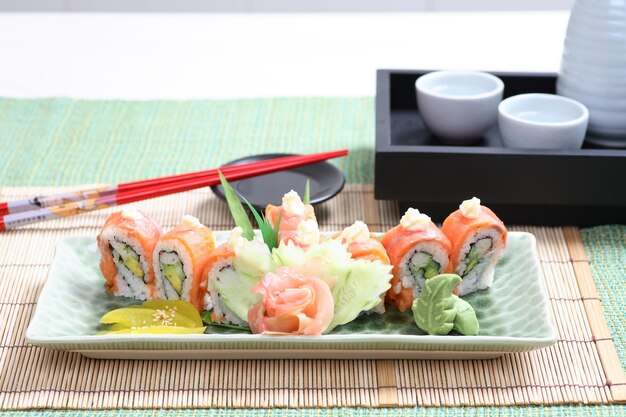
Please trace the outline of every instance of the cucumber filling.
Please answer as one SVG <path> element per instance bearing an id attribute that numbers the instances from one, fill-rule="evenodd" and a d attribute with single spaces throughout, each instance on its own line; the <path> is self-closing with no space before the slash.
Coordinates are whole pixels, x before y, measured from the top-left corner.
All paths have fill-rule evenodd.
<path id="1" fill-rule="evenodd" d="M 463 262 L 464 262 L 466 266 L 462 274 L 464 276 L 470 273 L 476 266 L 483 257 L 490 251 L 492 244 L 492 238 L 484 238 L 470 244 L 470 249 Z"/>
<path id="2" fill-rule="evenodd" d="M 182 262 L 176 252 L 161 252 L 160 257 L 160 266 L 162 273 L 178 296 L 180 296 L 182 291 L 183 283 L 185 276 Z"/>
<path id="3" fill-rule="evenodd" d="M 214 281 L 209 283 L 209 291 L 210 303 L 206 303 L 207 311 L 213 313 L 213 320 L 217 323 L 246 327 L 247 323 L 239 318 L 226 304 L 222 298 L 222 291 L 226 290 L 230 287 L 235 287 L 235 293 L 238 284 L 241 280 L 238 274 L 231 264 L 220 269 Z"/>
<path id="4" fill-rule="evenodd" d="M 409 262 L 409 269 L 411 273 L 416 279 L 421 278 L 429 279 L 439 274 L 440 272 L 440 264 L 434 260 L 432 255 L 426 252 L 420 251 L 414 254 L 411 258 Z"/>

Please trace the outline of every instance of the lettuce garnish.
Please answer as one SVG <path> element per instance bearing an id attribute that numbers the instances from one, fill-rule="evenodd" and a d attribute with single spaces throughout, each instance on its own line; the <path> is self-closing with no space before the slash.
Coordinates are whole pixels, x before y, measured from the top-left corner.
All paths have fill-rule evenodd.
<path id="1" fill-rule="evenodd" d="M 248 309 L 259 300 L 258 294 L 252 293 L 252 288 L 260 281 L 263 276 L 274 269 L 270 250 L 264 243 L 257 239 L 249 240 L 244 239 L 242 232 L 236 228 L 231 232 L 230 243 L 235 253 L 233 264 L 235 276 L 225 276 L 213 283 L 219 293 L 222 301 L 228 308 L 242 320 L 247 322 Z"/>
<path id="2" fill-rule="evenodd" d="M 275 267 L 286 266 L 298 266 L 306 273 L 318 276 L 329 284 L 334 301 L 334 316 L 325 333 L 330 332 L 334 327 L 353 321 L 362 311 L 367 311 L 377 306 L 381 301 L 381 296 L 389 289 L 391 276 L 390 271 L 392 267 L 377 261 L 353 260 L 345 245 L 338 240 L 328 239 L 320 243 L 312 245 L 306 250 L 292 244 L 282 244 L 271 252 Z"/>

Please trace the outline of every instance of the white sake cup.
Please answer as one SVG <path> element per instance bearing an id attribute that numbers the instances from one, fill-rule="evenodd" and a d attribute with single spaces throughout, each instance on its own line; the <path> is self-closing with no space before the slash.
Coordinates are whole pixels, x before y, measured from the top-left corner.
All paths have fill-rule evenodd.
<path id="1" fill-rule="evenodd" d="M 496 76 L 484 72 L 474 71 L 436 71 L 424 75 L 418 78 L 415 83 L 417 96 L 418 110 L 427 128 L 444 143 L 455 145 L 464 145 L 473 143 L 482 138 L 489 129 L 497 123 L 498 105 L 502 99 L 504 86 L 503 82 Z"/>
<path id="2" fill-rule="evenodd" d="M 589 118 L 589 113 L 586 107 L 578 101 L 565 97 L 551 94 L 529 93 L 510 97 L 502 101 L 498 107 L 499 115 L 498 120 L 501 137 L 504 145 L 511 148 L 561 149 L 581 149 L 584 140 Z"/>

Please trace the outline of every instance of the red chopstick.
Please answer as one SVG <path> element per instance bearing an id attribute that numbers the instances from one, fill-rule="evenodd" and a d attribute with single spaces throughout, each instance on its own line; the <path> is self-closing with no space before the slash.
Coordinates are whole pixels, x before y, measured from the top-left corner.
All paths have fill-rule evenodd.
<path id="1" fill-rule="evenodd" d="M 194 173 L 134 182 L 131 187 L 119 192 L 113 193 L 107 190 L 107 194 L 93 196 L 80 200 L 40 209 L 8 214 L 0 217 L 0 231 L 9 230 L 25 225 L 62 217 L 66 217 L 100 209 L 139 201 L 208 186 L 216 185 L 220 183 L 218 169 L 206 171 L 202 174 Z M 286 157 L 235 166 L 237 169 L 222 172 L 229 181 L 233 181 L 315 163 L 331 158 L 348 155 L 347 149 L 338 151 L 294 157 Z"/>
<path id="2" fill-rule="evenodd" d="M 9 202 L 0 202 L 0 216 L 10 214 L 40 209 L 103 196 L 115 194 L 154 185 L 165 184 L 213 175 L 217 173 L 217 169 L 212 169 L 182 174 L 129 182 L 116 185 L 82 190 L 74 192 L 43 196 Z M 347 149 L 329 152 L 305 155 L 295 155 L 264 160 L 245 164 L 225 166 L 220 169 L 224 175 L 236 172 L 273 165 L 280 161 L 306 161 L 312 158 L 329 159 L 347 155 Z"/>

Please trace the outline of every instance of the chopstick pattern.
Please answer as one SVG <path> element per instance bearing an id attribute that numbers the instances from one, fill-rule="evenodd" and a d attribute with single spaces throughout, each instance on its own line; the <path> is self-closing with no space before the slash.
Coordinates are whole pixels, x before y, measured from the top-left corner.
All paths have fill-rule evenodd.
<path id="1" fill-rule="evenodd" d="M 39 407 L 103 409 L 107 408 L 250 407 L 284 407 L 509 405 L 575 403 L 612 403 L 626 401 L 626 381 L 605 321 L 577 228 L 516 227 L 511 229 L 532 232 L 537 238 L 541 265 L 559 340 L 555 346 L 537 351 L 506 355 L 498 359 L 479 361 L 357 360 L 116 361 L 87 359 L 76 353 L 54 351 L 28 345 L 23 338 L 53 255 L 55 243 L 61 237 L 82 234 L 96 235 L 110 209 L 71 218 L 30 225 L 0 238 L 0 359 L 0 409 L 15 409 Z M 372 187 L 352 184 L 317 212 L 323 230 L 335 230 L 348 225 L 357 217 L 385 231 L 400 217 L 395 203 L 374 200 Z M 173 227 L 183 214 L 194 214 L 214 229 L 232 227 L 225 204 L 205 189 L 196 189 L 181 196 L 168 196 L 136 203 L 136 207 L 147 211 L 166 227 Z M 35 194 L 33 189 L 4 188 L 2 197 L 16 198 Z"/>
<path id="2" fill-rule="evenodd" d="M 0 232 L 39 222 L 78 215 L 87 212 L 195 189 L 220 184 L 219 171 L 229 180 L 233 181 L 316 163 L 329 159 L 347 155 L 347 149 L 329 152 L 306 155 L 296 155 L 203 171 L 120 184 L 116 185 L 35 197 L 0 203 Z"/>

